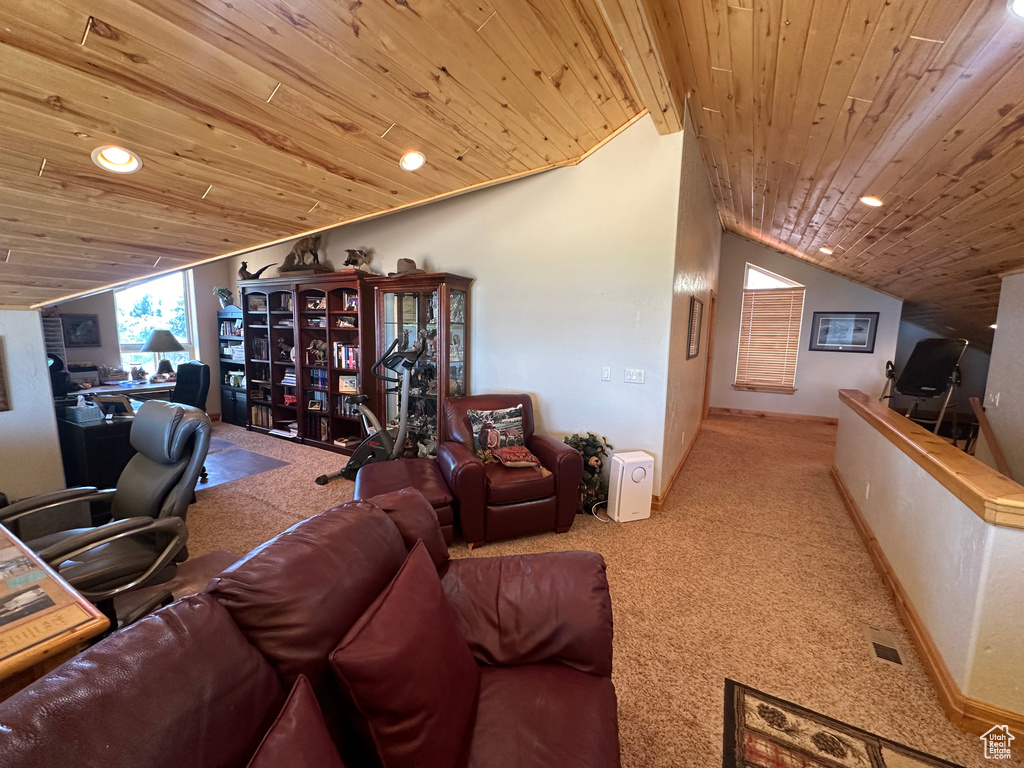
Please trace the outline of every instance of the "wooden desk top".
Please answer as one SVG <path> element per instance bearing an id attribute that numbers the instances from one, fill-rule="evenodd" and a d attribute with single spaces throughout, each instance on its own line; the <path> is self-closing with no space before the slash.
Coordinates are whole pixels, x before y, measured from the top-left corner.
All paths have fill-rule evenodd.
<path id="1" fill-rule="evenodd" d="M 78 391 L 68 394 L 72 397 L 79 395 L 86 396 L 100 394 L 141 394 L 162 391 L 172 392 L 175 386 L 175 382 L 148 383 L 140 383 L 134 382 L 130 385 L 106 385 Z"/>
<path id="2" fill-rule="evenodd" d="M 0 680 L 4 680 L 39 663 L 76 647 L 79 643 L 104 631 L 109 625 L 108 619 L 4 527 L 0 525 Z"/>
<path id="3" fill-rule="evenodd" d="M 922 468 L 986 522 L 996 525 L 1024 529 L 1024 487 L 985 464 L 889 408 L 883 403 L 857 390 L 839 390 L 840 400 L 849 407 Z"/>

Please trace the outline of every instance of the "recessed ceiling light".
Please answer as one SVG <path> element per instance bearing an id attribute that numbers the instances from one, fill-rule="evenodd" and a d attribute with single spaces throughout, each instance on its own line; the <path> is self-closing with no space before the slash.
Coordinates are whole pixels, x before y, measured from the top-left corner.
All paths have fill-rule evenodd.
<path id="1" fill-rule="evenodd" d="M 132 151 L 116 146 L 109 145 L 96 148 L 91 154 L 93 162 L 103 169 L 113 172 L 125 174 L 134 173 L 142 168 L 142 159 Z"/>
<path id="2" fill-rule="evenodd" d="M 400 166 L 403 170 L 410 171 L 414 171 L 422 167 L 425 162 L 425 156 L 423 153 L 416 151 L 411 151 L 403 155 L 400 161 Z"/>
<path id="3" fill-rule="evenodd" d="M 989 327 L 994 330 L 997 329 L 997 324 L 991 324 Z M 1023 6 L 1024 6 L 1024 2 L 1019 3 Z"/>
<path id="4" fill-rule="evenodd" d="M 871 207 L 878 207 L 883 205 L 883 201 L 877 197 L 871 196 L 865 196 L 860 198 L 860 202 Z"/>
<path id="5" fill-rule="evenodd" d="M 826 255 L 830 255 L 833 253 L 833 249 L 829 247 L 825 246 L 821 246 L 818 250 L 822 253 Z"/>
<path id="6" fill-rule="evenodd" d="M 1010 0 L 1008 3 L 1008 8 L 1010 12 L 1019 17 L 1024 18 L 1024 0 Z"/>

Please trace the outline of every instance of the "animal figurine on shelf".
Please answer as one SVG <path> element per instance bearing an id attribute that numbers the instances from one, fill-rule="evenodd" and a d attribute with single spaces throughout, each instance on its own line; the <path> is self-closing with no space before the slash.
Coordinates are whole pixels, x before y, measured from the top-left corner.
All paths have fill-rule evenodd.
<path id="1" fill-rule="evenodd" d="M 360 249 L 346 249 L 347 258 L 343 264 L 344 267 L 354 267 L 356 271 L 372 274 L 372 271 L 369 265 L 372 257 L 364 250 Z"/>
<path id="2" fill-rule="evenodd" d="M 295 242 L 291 250 L 284 260 L 279 272 L 330 272 L 331 270 L 320 263 L 319 249 L 321 244 L 321 234 L 316 234 L 301 238 Z"/>
<path id="3" fill-rule="evenodd" d="M 294 360 L 293 345 L 289 344 L 285 338 L 282 337 L 277 339 L 277 343 L 279 352 L 279 359 L 284 360 Z"/>
<path id="4" fill-rule="evenodd" d="M 238 271 L 238 277 L 243 280 L 250 280 L 259 279 L 263 272 L 275 265 L 274 263 L 266 265 L 254 273 L 248 271 L 247 266 L 247 262 L 243 261 Z"/>

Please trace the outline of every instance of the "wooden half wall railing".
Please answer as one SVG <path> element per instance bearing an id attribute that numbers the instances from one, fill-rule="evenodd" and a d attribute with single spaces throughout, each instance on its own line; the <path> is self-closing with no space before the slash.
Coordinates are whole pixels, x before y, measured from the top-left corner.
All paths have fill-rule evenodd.
<path id="1" fill-rule="evenodd" d="M 968 400 L 979 423 L 979 427 L 999 472 L 1009 478 L 1013 479 L 1012 471 L 1004 455 L 989 421 L 983 406 L 978 397 L 972 397 Z"/>

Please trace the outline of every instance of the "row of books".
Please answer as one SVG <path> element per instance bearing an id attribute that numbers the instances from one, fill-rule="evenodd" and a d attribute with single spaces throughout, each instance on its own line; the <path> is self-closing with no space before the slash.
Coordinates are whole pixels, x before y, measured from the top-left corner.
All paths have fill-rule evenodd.
<path id="1" fill-rule="evenodd" d="M 241 319 L 236 319 L 234 320 L 222 320 L 220 324 L 220 335 L 228 337 L 243 337 L 243 325 Z"/>
<path id="2" fill-rule="evenodd" d="M 358 406 L 354 405 L 348 404 L 345 396 L 337 396 L 337 412 L 339 415 L 346 416 L 355 417 L 359 416 Z"/>
<path id="3" fill-rule="evenodd" d="M 308 393 L 308 398 L 309 402 L 317 402 L 321 404 L 319 409 L 313 409 L 318 410 L 327 411 L 328 399 L 327 393 L 318 391 L 312 391 Z"/>
<path id="4" fill-rule="evenodd" d="M 296 372 L 295 367 L 289 366 L 284 369 L 284 373 L 280 383 L 285 386 L 296 386 L 297 383 L 296 378 Z"/>
<path id="5" fill-rule="evenodd" d="M 323 388 L 327 388 L 329 386 L 328 371 L 322 368 L 313 368 L 309 370 L 310 376 L 310 382 L 312 386 Z"/>
<path id="6" fill-rule="evenodd" d="M 333 355 L 334 367 L 339 368 L 357 369 L 359 366 L 359 351 L 357 347 L 339 342 L 333 343 Z"/>
<path id="7" fill-rule="evenodd" d="M 252 354 L 254 358 L 263 359 L 270 359 L 270 343 L 268 337 L 254 336 L 251 341 L 252 347 Z"/>
<path id="8" fill-rule="evenodd" d="M 273 428 L 272 414 L 270 406 L 264 405 L 251 405 L 251 424 L 258 427 Z"/>
<path id="9" fill-rule="evenodd" d="M 306 427 L 304 436 L 308 438 L 318 439 L 326 443 L 330 438 L 330 419 L 326 416 L 318 416 L 307 413 L 305 425 Z"/>

